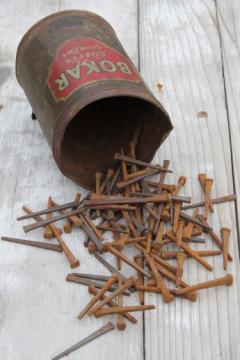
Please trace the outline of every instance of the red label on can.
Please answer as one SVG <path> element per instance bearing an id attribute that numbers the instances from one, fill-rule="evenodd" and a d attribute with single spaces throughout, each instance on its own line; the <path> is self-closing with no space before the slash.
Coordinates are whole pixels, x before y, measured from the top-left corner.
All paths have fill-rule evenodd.
<path id="1" fill-rule="evenodd" d="M 74 38 L 67 41 L 58 49 L 55 57 L 50 69 L 48 79 L 48 85 L 56 101 L 63 100 L 67 98 L 75 91 L 84 85 L 98 81 L 110 79 L 127 80 L 136 82 L 140 80 L 138 74 L 130 60 L 124 56 L 118 51 L 108 46 L 101 41 L 90 38 Z"/>

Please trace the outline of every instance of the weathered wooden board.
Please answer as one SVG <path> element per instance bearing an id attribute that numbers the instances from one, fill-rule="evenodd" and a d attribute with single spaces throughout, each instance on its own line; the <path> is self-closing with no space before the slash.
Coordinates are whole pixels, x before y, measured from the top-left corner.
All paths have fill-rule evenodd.
<path id="1" fill-rule="evenodd" d="M 216 3 L 216 11 L 217 21 L 220 37 L 220 44 L 222 53 L 223 69 L 223 80 L 226 97 L 226 103 L 232 151 L 234 180 L 234 184 L 236 191 L 239 197 L 240 191 L 240 149 L 239 145 L 240 135 L 240 120 L 239 116 L 240 112 L 240 100 L 239 102 L 240 94 L 240 6 L 239 1 L 235 0 L 228 1 L 218 0 Z M 237 202 L 238 208 L 238 222 L 239 224 L 240 205 L 240 201 Z"/>
<path id="2" fill-rule="evenodd" d="M 15 79 L 15 56 L 17 46 L 22 36 L 30 26 L 43 17 L 51 13 L 68 8 L 85 9 L 95 11 L 110 21 L 133 60 L 137 62 L 137 2 L 124 0 L 114 2 L 93 0 L 85 1 L 28 1 L 13 2 L 0 0 L 0 103 L 3 107 L 0 111 L 0 169 L 1 177 L 0 196 L 1 202 L 0 231 L 1 235 L 31 238 L 38 240 L 42 238 L 41 230 L 27 235 L 22 232 L 22 224 L 16 222 L 17 215 L 21 214 L 21 208 L 23 204 L 31 206 L 35 209 L 45 207 L 47 199 L 50 194 L 60 203 L 73 199 L 77 191 L 85 192 L 61 174 L 54 163 L 51 153 L 36 121 L 31 121 L 31 110 L 23 92 Z M 58 353 L 100 327 L 107 320 L 87 318 L 80 321 L 75 318 L 80 310 L 90 299 L 86 288 L 65 282 L 65 275 L 72 270 L 62 254 L 49 253 L 43 250 L 0 242 L 0 351 L 2 359 L 21 360 L 46 360 Z M 139 322 L 134 326 L 130 325 L 124 333 L 114 331 L 77 352 L 71 354 L 71 359 L 126 359 L 139 360 L 143 359 L 142 314 L 137 315 Z M 83 246 L 84 234 L 76 229 L 72 234 L 64 237 L 68 245 L 80 260 L 82 272 L 87 272 L 108 274 L 106 270 L 91 257 Z"/>
<path id="3" fill-rule="evenodd" d="M 156 156 L 156 160 L 170 159 L 177 178 L 181 174 L 188 176 L 185 194 L 193 194 L 194 199 L 200 199 L 201 192 L 197 182 L 197 173 L 204 172 L 216 179 L 214 195 L 223 195 L 233 192 L 234 186 L 239 195 L 239 125 L 238 116 L 239 100 L 239 6 L 237 0 L 200 1 L 134 0 L 97 1 L 55 0 L 13 2 L 2 0 L 0 4 L 0 106 L 0 170 L 1 176 L 0 197 L 1 203 L 0 234 L 39 239 L 43 236 L 40 230 L 24 236 L 21 227 L 15 220 L 23 204 L 30 205 L 35 209 L 45 207 L 43 200 L 50 194 L 60 202 L 71 200 L 77 191 L 85 192 L 60 174 L 37 123 L 30 120 L 31 110 L 14 74 L 16 48 L 24 32 L 38 20 L 53 12 L 73 8 L 94 11 L 103 16 L 112 24 L 128 53 L 137 65 L 139 56 L 141 72 L 155 94 L 170 112 L 175 126 L 174 131 Z M 49 358 L 99 327 L 104 321 L 87 318 L 79 322 L 75 316 L 89 299 L 86 289 L 75 284 L 65 283 L 64 279 L 70 269 L 63 255 L 0 242 L 0 350 L 2 358 L 14 360 L 43 359 Z M 156 303 L 157 310 L 145 314 L 145 330 L 140 316 L 138 325 L 130 326 L 125 333 L 114 332 L 71 355 L 71 359 L 87 358 L 139 360 L 144 359 L 234 360 L 240 358 L 239 274 L 239 258 L 235 206 L 231 205 L 218 205 L 211 220 L 218 232 L 222 225 L 233 228 L 231 250 L 234 255 L 234 261 L 228 269 L 235 275 L 234 287 L 207 290 L 201 293 L 199 302 L 194 304 L 179 300 L 167 305 L 154 295 L 147 295 L 147 303 Z M 84 233 L 75 230 L 72 234 L 64 237 L 72 250 L 81 261 L 83 271 L 108 273 L 83 248 Z M 216 270 L 212 273 L 207 273 L 191 260 L 187 266 L 186 278 L 191 284 L 224 275 L 221 258 L 212 260 Z M 155 86 L 156 80 L 165 84 L 165 91 L 159 93 Z M 198 111 L 206 111 L 209 117 L 201 119 L 197 116 Z M 209 240 L 205 248 L 214 248 Z M 140 16 L 138 25 L 138 11 Z"/>
<path id="4" fill-rule="evenodd" d="M 140 0 L 140 67 L 142 74 L 155 94 L 171 113 L 175 129 L 158 153 L 156 159 L 161 161 L 165 158 L 170 158 L 177 177 L 183 174 L 188 177 L 185 194 L 192 195 L 195 200 L 200 199 L 201 193 L 197 179 L 198 172 L 205 172 L 216 180 L 214 191 L 215 195 L 221 195 L 233 192 L 233 182 L 227 111 L 226 107 L 222 67 L 221 46 L 216 15 L 215 1 L 192 1 Z M 236 359 L 240 358 L 239 277 L 239 258 L 235 206 L 231 204 L 217 207 L 211 219 L 218 233 L 221 226 L 228 226 L 232 228 L 231 251 L 234 255 L 234 260 L 231 264 L 228 271 L 232 272 L 235 278 L 234 286 L 203 291 L 198 302 L 190 304 L 183 300 L 178 300 L 168 305 L 163 304 L 161 300 L 153 295 L 148 296 L 146 300 L 157 303 L 157 310 L 145 314 L 145 341 L 146 359 L 176 359 L 181 360 Z M 214 273 L 208 273 L 190 259 L 187 267 L 185 279 L 192 284 L 223 275 L 221 258 L 212 261 L 215 267 Z M 165 84 L 165 92 L 159 93 L 155 87 L 156 80 Z M 197 113 L 205 110 L 208 114 L 208 118 L 198 118 Z M 208 240 L 205 248 L 212 248 L 212 242 Z M 235 135 L 237 148 L 238 131 Z M 228 2 L 222 1 L 226 8 Z M 235 59 L 236 68 L 239 62 Z M 226 53 L 231 50 L 226 47 Z"/>

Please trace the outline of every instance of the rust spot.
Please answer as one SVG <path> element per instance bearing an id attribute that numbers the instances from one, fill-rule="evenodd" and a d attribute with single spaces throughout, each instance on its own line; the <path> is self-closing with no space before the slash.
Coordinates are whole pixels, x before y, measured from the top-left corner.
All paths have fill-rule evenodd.
<path id="1" fill-rule="evenodd" d="M 157 81 L 156 86 L 159 92 L 163 92 L 165 89 L 165 87 L 163 83 L 159 82 L 158 83 Z"/>
<path id="2" fill-rule="evenodd" d="M 201 118 L 207 118 L 208 117 L 208 113 L 205 111 L 199 111 L 197 114 L 198 117 Z"/>

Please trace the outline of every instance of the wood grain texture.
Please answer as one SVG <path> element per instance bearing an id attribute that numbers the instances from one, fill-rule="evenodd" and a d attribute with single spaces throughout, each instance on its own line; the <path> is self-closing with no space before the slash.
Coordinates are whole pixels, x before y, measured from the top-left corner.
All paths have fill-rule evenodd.
<path id="1" fill-rule="evenodd" d="M 61 174 L 53 160 L 51 152 L 37 122 L 31 120 L 31 109 L 24 94 L 15 77 L 15 58 L 17 45 L 24 34 L 35 22 L 51 13 L 68 8 L 87 9 L 98 13 L 110 21 L 133 60 L 137 62 L 137 12 L 136 1 L 118 0 L 113 2 L 93 0 L 63 1 L 52 0 L 34 1 L 27 0 L 15 2 L 0 0 L 0 105 L 4 105 L 0 112 L 0 170 L 1 176 L 0 201 L 0 235 L 23 237 L 22 224 L 16 223 L 16 217 L 22 213 L 22 205 L 30 206 L 35 210 L 46 207 L 48 196 L 52 195 L 53 199 L 61 203 L 74 200 L 76 193 L 80 191 L 83 196 L 87 193 Z M 64 255 L 1 242 L 0 247 L 0 358 L 15 360 L 43 360 L 50 359 L 56 354 L 74 343 L 105 323 L 106 319 L 85 318 L 81 321 L 76 319 L 77 314 L 91 298 L 86 288 L 80 285 L 67 283 L 65 278 L 70 269 Z M 114 331 L 71 355 L 72 360 L 81 358 L 91 360 L 123 359 L 138 360 L 143 358 L 142 319 L 141 314 L 135 314 L 139 324 L 134 325 L 128 324 L 125 333 Z M 83 245 L 84 235 L 79 229 L 74 229 L 70 235 L 63 234 L 64 240 L 81 263 L 80 271 L 110 275 L 105 268 L 89 255 Z M 38 230 L 31 234 L 31 238 L 38 240 L 42 239 L 42 230 Z M 126 305 L 133 305 L 139 302 L 134 296 Z M 128 269 L 124 266 L 122 270 L 126 273 Z M 109 320 L 115 320 L 113 315 Z M 107 259 L 111 261 L 111 255 Z"/>
<path id="2" fill-rule="evenodd" d="M 240 5 L 238 0 L 216 0 L 216 14 L 220 37 L 220 43 L 222 54 L 222 68 L 224 85 L 226 97 L 226 103 L 229 127 L 231 142 L 233 162 L 233 168 L 235 190 L 239 200 L 240 190 L 240 149 L 239 145 L 240 131 L 240 100 L 239 102 L 240 94 L 240 46 Z M 238 199 L 237 203 L 238 215 L 238 225 L 239 227 L 240 203 Z"/>
<path id="3" fill-rule="evenodd" d="M 139 9 L 137 0 L 87 0 L 52 0 L 34 1 L 26 0 L 17 2 L 0 0 L 0 161 L 1 167 L 0 206 L 1 210 L 0 225 L 1 235 L 21 237 L 23 233 L 20 225 L 15 220 L 23 204 L 29 205 L 35 210 L 46 207 L 49 194 L 60 203 L 73 200 L 77 191 L 86 192 L 64 177 L 57 168 L 37 122 L 30 120 L 31 109 L 14 75 L 16 48 L 22 36 L 35 22 L 53 12 L 73 8 L 93 11 L 106 18 L 115 29 L 126 50 L 134 62 L 138 66 L 138 41 L 141 73 L 154 93 L 169 111 L 176 128 L 156 156 L 155 161 L 170 158 L 175 175 L 166 175 L 169 182 L 176 181 L 180 175 L 186 175 L 188 179 L 183 195 L 192 195 L 194 188 L 193 201 L 201 200 L 201 191 L 197 178 L 198 172 L 205 172 L 216 180 L 213 192 L 214 197 L 232 193 L 234 182 L 238 196 L 240 191 L 239 174 L 239 80 L 239 19 L 240 13 L 238 0 L 187 0 L 139 0 Z M 229 288 L 210 289 L 201 293 L 199 302 L 193 303 L 179 299 L 167 305 L 157 296 L 146 293 L 146 303 L 156 304 L 156 310 L 145 314 L 145 339 L 142 338 L 142 315 L 137 313 L 138 324 L 133 326 L 128 324 L 126 332 L 114 332 L 71 355 L 71 359 L 82 359 L 147 360 L 234 360 L 240 358 L 239 273 L 236 216 L 234 204 L 215 205 L 215 213 L 211 215 L 211 222 L 219 235 L 221 226 L 231 227 L 230 250 L 235 257 L 228 270 L 234 275 L 234 285 Z M 66 283 L 64 279 L 70 268 L 63 255 L 0 242 L 0 350 L 2 358 L 14 360 L 46 360 L 102 325 L 106 320 L 88 318 L 78 321 L 75 316 L 90 299 L 87 289 L 76 284 Z M 64 239 L 81 263 L 81 271 L 110 275 L 106 269 L 89 256 L 83 245 L 84 234 L 75 228 L 70 235 L 64 235 Z M 192 284 L 224 275 L 221 256 L 209 261 L 217 268 L 213 274 L 208 273 L 193 261 L 188 260 L 184 278 Z M 158 80 L 165 85 L 165 91 L 159 92 L 155 85 Z M 200 249 L 215 249 L 210 240 Z M 198 111 L 206 111 L 209 118 L 197 117 Z M 36 241 L 42 238 L 42 230 L 34 232 Z M 126 305 L 137 303 L 137 298 L 133 298 Z M 140 15 L 138 40 L 138 10 Z M 123 271 L 128 274 L 127 264 Z M 111 254 L 106 259 L 111 260 Z"/>
<path id="4" fill-rule="evenodd" d="M 221 44 L 216 13 L 217 9 L 214 1 L 190 1 L 140 0 L 140 71 L 150 87 L 158 98 L 170 112 L 175 129 L 158 152 L 155 161 L 161 164 L 163 160 L 170 158 L 176 181 L 181 174 L 188 178 L 183 195 L 193 195 L 193 201 L 201 199 L 201 190 L 198 184 L 197 175 L 202 172 L 215 179 L 213 196 L 226 194 L 233 192 L 233 182 L 227 111 L 222 68 Z M 240 302 L 239 279 L 239 258 L 235 208 L 233 204 L 215 206 L 216 210 L 210 216 L 210 220 L 219 235 L 220 227 L 226 225 L 232 229 L 230 250 L 234 255 L 234 260 L 230 265 L 230 271 L 234 276 L 234 284 L 231 288 L 212 289 L 200 292 L 200 301 L 190 304 L 184 300 L 179 299 L 167 305 L 155 295 L 146 295 L 146 303 L 156 304 L 156 310 L 145 315 L 145 345 L 146 359 L 151 360 L 163 359 L 194 360 L 231 360 L 240 358 L 240 323 L 239 306 Z M 187 262 L 184 278 L 191 284 L 225 275 L 222 269 L 222 259 L 216 258 L 209 261 L 216 267 L 211 275 L 191 260 Z M 154 84 L 158 81 L 165 85 L 165 91 L 159 92 Z M 200 110 L 209 113 L 207 118 L 196 116 Z M 202 248 L 215 248 L 209 239 Z M 171 182 L 174 176 L 167 174 L 167 180 Z M 229 2 L 223 0 L 225 8 Z M 240 139 L 238 131 L 236 138 Z M 235 59 L 236 67 L 239 62 Z"/>

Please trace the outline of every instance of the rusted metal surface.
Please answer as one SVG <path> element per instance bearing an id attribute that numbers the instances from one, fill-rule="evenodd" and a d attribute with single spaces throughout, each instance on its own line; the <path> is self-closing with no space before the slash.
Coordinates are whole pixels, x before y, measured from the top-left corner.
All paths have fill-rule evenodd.
<path id="1" fill-rule="evenodd" d="M 168 114 L 150 92 L 133 63 L 128 57 L 111 26 L 103 19 L 95 14 L 84 11 L 70 10 L 53 14 L 43 19 L 33 26 L 24 36 L 18 48 L 16 63 L 16 75 L 20 84 L 23 88 L 51 148 L 55 159 L 60 169 L 65 175 L 84 187 L 93 188 L 95 179 L 95 173 L 99 171 L 106 173 L 107 169 L 114 166 L 114 154 L 122 148 L 126 149 L 137 128 L 141 128 L 136 154 L 138 158 L 144 161 L 150 161 L 159 146 L 171 131 L 172 127 Z"/>

